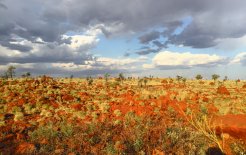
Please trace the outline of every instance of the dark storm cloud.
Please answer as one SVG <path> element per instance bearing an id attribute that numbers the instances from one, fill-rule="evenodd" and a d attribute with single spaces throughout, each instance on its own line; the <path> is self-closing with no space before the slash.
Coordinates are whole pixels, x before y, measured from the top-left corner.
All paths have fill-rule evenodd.
<path id="1" fill-rule="evenodd" d="M 10 36 L 12 31 L 15 27 L 16 26 L 12 23 L 2 23 L 1 21 L 0 26 L 0 35 L 2 36 L 9 37 Z"/>
<path id="2" fill-rule="evenodd" d="M 56 6 L 51 3 L 48 3 L 53 6 L 50 8 L 48 8 L 46 2 L 41 2 L 28 0 L 24 2 L 12 0 L 4 1 L 8 9 L 1 12 L 0 17 L 0 34 L 4 35 L 5 37 L 10 39 L 16 36 L 20 37 L 29 41 L 36 42 L 36 39 L 39 38 L 46 42 L 59 42 L 61 35 L 65 33 L 68 30 L 69 24 L 65 24 L 66 22 L 66 18 L 61 19 L 56 16 L 50 16 L 50 18 L 47 18 L 49 10 L 53 10 Z M 1 45 L 5 43 L 3 43 L 3 41 Z M 5 40 L 7 42 L 9 41 Z"/>
<path id="3" fill-rule="evenodd" d="M 1 12 L 0 19 L 3 26 L 13 24 L 8 31 L 5 31 L 6 35 L 15 34 L 26 39 L 33 41 L 38 37 L 47 42 L 53 42 L 58 41 L 61 35 L 69 31 L 75 31 L 84 29 L 89 26 L 95 24 L 103 24 L 122 23 L 124 26 L 116 33 L 132 32 L 130 31 L 138 32 L 146 30 L 154 26 L 159 26 L 167 28 L 164 35 L 168 36 L 178 27 L 183 19 L 188 16 L 192 17 L 193 21 L 189 27 L 185 29 L 183 34 L 171 38 L 170 43 L 176 44 L 183 43 L 188 46 L 198 48 L 202 48 L 216 45 L 216 39 L 223 38 L 240 37 L 246 34 L 244 26 L 246 23 L 245 7 L 246 1 L 242 0 L 220 0 L 215 2 L 212 0 L 203 1 L 205 0 L 171 0 L 173 1 L 165 0 L 127 0 L 129 1 L 121 0 L 116 1 L 114 0 L 94 0 L 81 2 L 80 0 L 62 1 L 55 0 L 49 1 L 44 1 L 28 0 L 24 2 L 16 0 L 11 0 L 7 1 L 0 1 L 1 5 L 9 8 Z M 140 41 L 145 43 L 158 37 L 158 33 L 154 32 L 144 37 L 140 37 Z M 101 27 L 104 34 L 108 36 L 113 35 L 111 31 Z M 193 35 L 197 36 L 198 39 L 205 44 L 199 43 Z M 0 33 L 4 30 L 0 28 Z"/>

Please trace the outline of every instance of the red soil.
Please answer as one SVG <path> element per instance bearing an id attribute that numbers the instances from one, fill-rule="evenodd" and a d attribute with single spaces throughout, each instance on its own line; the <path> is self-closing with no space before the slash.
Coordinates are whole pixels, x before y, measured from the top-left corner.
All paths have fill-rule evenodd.
<path id="1" fill-rule="evenodd" d="M 164 79 L 164 80 L 161 81 L 162 84 L 168 84 L 168 81 Z"/>
<path id="2" fill-rule="evenodd" d="M 231 136 L 236 138 L 240 138 L 241 139 L 246 140 L 246 115 L 244 114 L 232 115 L 234 114 L 227 114 L 229 115 L 220 116 L 216 116 L 218 117 L 214 118 L 213 124 L 216 129 L 216 132 L 219 134 L 223 133 L 227 133 Z"/>
<path id="3" fill-rule="evenodd" d="M 244 84 L 242 88 L 246 88 L 246 84 Z"/>
<path id="4" fill-rule="evenodd" d="M 230 95 L 230 93 L 225 86 L 219 86 L 217 89 L 217 93 L 220 94 L 226 95 Z"/>
<path id="5" fill-rule="evenodd" d="M 32 152 L 36 149 L 35 148 L 34 144 L 23 142 L 25 143 L 21 143 L 16 149 L 16 153 L 18 154 L 22 154 L 30 152 Z"/>

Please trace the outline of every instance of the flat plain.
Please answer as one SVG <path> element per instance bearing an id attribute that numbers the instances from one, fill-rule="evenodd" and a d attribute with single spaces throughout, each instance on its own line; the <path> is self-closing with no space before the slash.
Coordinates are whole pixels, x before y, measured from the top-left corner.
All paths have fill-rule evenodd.
<path id="1" fill-rule="evenodd" d="M 246 151 L 246 81 L 234 80 L 219 81 L 215 80 L 188 80 L 182 81 L 175 79 L 168 78 L 164 79 L 156 78 L 147 78 L 143 80 L 131 78 L 120 80 L 116 78 L 111 78 L 107 80 L 101 78 L 87 79 L 50 78 L 52 77 L 43 76 L 38 78 L 24 78 L 8 80 L 0 79 L 0 152 L 3 154 L 68 154 L 72 155 L 77 154 L 151 154 L 155 155 L 174 154 L 211 154 L 220 153 L 245 155 Z"/>

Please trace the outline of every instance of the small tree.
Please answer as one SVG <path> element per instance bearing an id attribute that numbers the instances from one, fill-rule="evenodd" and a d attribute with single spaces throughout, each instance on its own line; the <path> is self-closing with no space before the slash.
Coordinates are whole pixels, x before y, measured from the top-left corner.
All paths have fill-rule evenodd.
<path id="1" fill-rule="evenodd" d="M 198 80 L 199 80 L 203 79 L 202 75 L 198 74 L 198 76 L 197 74 L 195 78 Z"/>
<path id="2" fill-rule="evenodd" d="M 31 73 L 29 72 L 27 72 L 21 76 L 24 78 L 27 78 L 31 76 Z"/>
<path id="3" fill-rule="evenodd" d="M 182 78 L 183 83 L 185 84 L 187 80 L 186 78 Z"/>
<path id="4" fill-rule="evenodd" d="M 72 80 L 74 76 L 75 75 L 70 75 L 70 80 Z"/>
<path id="5" fill-rule="evenodd" d="M 240 81 L 240 79 L 236 79 L 238 80 L 235 80 L 236 84 L 237 86 Z"/>
<path id="6" fill-rule="evenodd" d="M 215 82 L 220 76 L 217 74 L 213 74 L 212 77 L 212 78 Z"/>
<path id="7" fill-rule="evenodd" d="M 15 71 L 16 67 L 12 66 L 9 66 L 6 73 L 8 74 L 6 75 L 12 79 L 15 75 Z"/>
<path id="8" fill-rule="evenodd" d="M 30 77 L 31 75 L 30 71 L 29 73 L 28 71 L 26 74 L 27 77 Z"/>
<path id="9" fill-rule="evenodd" d="M 179 83 L 180 81 L 180 79 L 181 81 L 183 77 L 178 75 L 177 74 L 176 78 Z"/>
<path id="10" fill-rule="evenodd" d="M 223 81 L 227 81 L 228 79 L 228 77 L 226 75 L 223 80 Z"/>
<path id="11" fill-rule="evenodd" d="M 7 70 L 6 73 L 5 71 L 3 76 L 1 76 L 5 79 L 8 79 L 9 77 Z"/>
<path id="12" fill-rule="evenodd" d="M 124 73 L 120 73 L 119 75 L 119 79 L 122 83 L 125 78 L 123 74 Z"/>
<path id="13" fill-rule="evenodd" d="M 86 78 L 88 85 L 92 85 L 93 83 L 93 78 L 91 76 Z"/>
<path id="14" fill-rule="evenodd" d="M 149 78 L 149 80 L 151 80 L 155 77 L 154 76 L 150 75 Z"/>
<path id="15" fill-rule="evenodd" d="M 143 79 L 139 79 L 138 82 L 138 86 L 142 87 L 143 85 L 142 86 Z"/>
<path id="16" fill-rule="evenodd" d="M 145 87 L 146 87 L 148 80 L 148 78 L 146 76 L 143 80 Z"/>
<path id="17" fill-rule="evenodd" d="M 108 79 L 110 75 L 111 74 L 108 73 L 104 74 L 104 78 L 106 83 L 108 83 Z"/>

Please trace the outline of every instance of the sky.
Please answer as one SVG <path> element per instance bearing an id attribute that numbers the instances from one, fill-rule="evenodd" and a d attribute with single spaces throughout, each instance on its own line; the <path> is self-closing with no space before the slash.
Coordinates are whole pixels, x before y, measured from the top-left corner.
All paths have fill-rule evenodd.
<path id="1" fill-rule="evenodd" d="M 193 79 L 197 74 L 201 74 L 205 78 L 210 79 L 212 74 L 219 74 L 222 78 L 227 75 L 229 79 L 246 79 L 246 74 L 245 70 L 246 62 L 246 0 L 240 0 L 125 0 L 30 0 L 0 0 L 0 76 L 11 65 L 16 67 L 16 75 L 19 76 L 29 71 L 33 75 L 45 75 L 67 77 L 73 75 L 76 77 L 96 76 L 101 76 L 108 73 L 115 77 L 120 73 L 130 76 L 147 76 L 151 75 L 161 77 L 175 77 L 178 75 Z"/>

